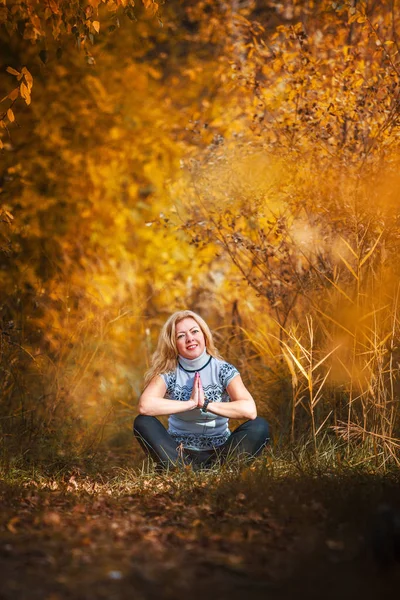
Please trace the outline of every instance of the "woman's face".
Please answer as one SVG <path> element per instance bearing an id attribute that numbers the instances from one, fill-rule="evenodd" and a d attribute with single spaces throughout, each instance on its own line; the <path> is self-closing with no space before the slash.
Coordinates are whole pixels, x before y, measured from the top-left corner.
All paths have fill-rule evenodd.
<path id="1" fill-rule="evenodd" d="M 176 325 L 176 345 L 179 354 L 185 358 L 190 359 L 196 358 L 202 354 L 206 346 L 204 334 L 196 321 L 191 317 L 187 317 L 180 321 Z"/>

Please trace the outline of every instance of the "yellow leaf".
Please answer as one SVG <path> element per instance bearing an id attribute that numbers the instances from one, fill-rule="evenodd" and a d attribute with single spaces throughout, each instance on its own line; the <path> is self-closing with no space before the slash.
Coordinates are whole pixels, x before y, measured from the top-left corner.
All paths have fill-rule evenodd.
<path id="1" fill-rule="evenodd" d="M 24 98 L 25 99 L 28 94 L 29 94 L 28 89 L 25 83 L 23 81 L 20 86 L 20 91 L 22 98 Z"/>
<path id="2" fill-rule="evenodd" d="M 13 90 L 12 91 L 8 96 L 8 98 L 12 101 L 16 100 L 19 95 L 19 89 L 18 87 Z"/>
<path id="3" fill-rule="evenodd" d="M 366 262 L 373 253 L 378 243 L 379 242 L 383 232 L 381 232 L 378 237 L 373 246 L 369 251 L 363 258 L 360 263 L 360 268 Z"/>
<path id="4" fill-rule="evenodd" d="M 6 71 L 11 74 L 16 76 L 20 76 L 20 73 L 16 70 L 11 67 L 7 67 Z"/>
<path id="5" fill-rule="evenodd" d="M 148 65 L 147 70 L 150 76 L 157 80 L 159 80 L 162 76 L 162 74 L 151 66 L 149 66 Z M 185 73 L 186 75 L 186 73 L 191 70 L 187 70 Z M 192 80 L 195 78 L 190 77 L 190 75 L 189 76 Z"/>
<path id="6" fill-rule="evenodd" d="M 338 254 L 339 257 L 344 263 L 350 272 L 354 277 L 357 281 L 358 280 L 358 276 L 352 267 L 344 257 L 340 254 Z"/>
<path id="7" fill-rule="evenodd" d="M 346 239 L 341 236 L 340 237 L 341 241 L 342 240 L 353 255 L 356 258 L 358 258 L 358 256 L 354 249 L 352 247 L 346 240 Z"/>
<path id="8" fill-rule="evenodd" d="M 19 88 L 15 88 L 15 89 L 3 98 L 0 101 L 0 103 L 5 101 L 6 99 L 10 99 L 13 101 L 18 97 L 19 93 Z"/>
<path id="9" fill-rule="evenodd" d="M 7 111 L 7 116 L 10 122 L 14 122 L 15 121 L 15 117 L 13 112 L 11 108 L 10 107 Z"/>
<path id="10" fill-rule="evenodd" d="M 340 347 L 340 343 L 316 364 L 313 366 L 312 371 L 313 371 L 318 368 L 321 364 L 323 364 L 328 357 Z"/>
<path id="11" fill-rule="evenodd" d="M 292 377 L 292 387 L 295 388 L 298 384 L 298 380 L 294 367 L 292 360 L 290 358 L 283 348 L 282 349 L 282 353 L 285 359 Z"/>
<path id="12" fill-rule="evenodd" d="M 293 360 L 301 372 L 308 381 L 309 377 L 303 366 L 302 366 L 300 362 L 295 356 L 289 347 L 286 343 L 282 342 L 285 347 L 287 351 L 290 355 Z"/>
<path id="13" fill-rule="evenodd" d="M 31 74 L 26 67 L 23 67 L 21 73 L 25 78 L 27 84 L 31 86 L 33 85 L 33 78 Z"/>
<path id="14" fill-rule="evenodd" d="M 147 11 L 153 16 L 157 13 L 158 9 L 159 8 L 157 3 L 153 0 L 142 0 L 144 6 L 146 10 Z"/>
<path id="15" fill-rule="evenodd" d="M 93 27 L 98 34 L 100 30 L 100 22 L 98 21 L 93 21 L 92 23 Z"/>
<path id="16" fill-rule="evenodd" d="M 389 304 L 387 304 L 378 309 L 373 310 L 364 315 L 359 319 L 361 323 L 364 320 L 369 318 L 370 316 L 375 315 L 379 312 L 383 310 L 387 310 L 389 308 Z"/>
<path id="17" fill-rule="evenodd" d="M 30 94 L 28 88 L 25 83 L 22 82 L 20 86 L 20 91 L 22 98 L 24 98 L 26 102 L 26 104 L 30 105 Z"/>
<path id="18" fill-rule="evenodd" d="M 3 149 L 3 143 L 1 139 L 0 140 L 0 149 Z"/>

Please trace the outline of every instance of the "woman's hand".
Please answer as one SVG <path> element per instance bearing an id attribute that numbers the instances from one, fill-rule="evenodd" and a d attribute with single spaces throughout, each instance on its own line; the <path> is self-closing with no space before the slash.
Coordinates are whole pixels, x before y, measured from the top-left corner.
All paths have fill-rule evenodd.
<path id="1" fill-rule="evenodd" d="M 197 408 L 202 408 L 204 401 L 204 393 L 199 373 L 197 371 L 194 378 L 194 382 L 191 396 L 189 402 L 194 404 L 191 407 L 192 409 Z"/>
<path id="2" fill-rule="evenodd" d="M 195 374 L 193 386 L 191 395 L 189 400 L 190 406 L 189 410 L 193 409 L 198 408 L 199 390 L 199 386 L 198 385 L 199 375 L 197 371 Z"/>
<path id="3" fill-rule="evenodd" d="M 143 415 L 152 416 L 157 416 L 177 414 L 197 408 L 198 398 L 198 387 L 196 393 L 196 385 L 193 391 L 197 394 L 195 400 L 193 395 L 190 399 L 184 402 L 174 400 L 165 398 L 167 390 L 166 384 L 161 376 L 159 374 L 151 380 L 141 395 L 139 401 L 139 413 Z"/>
<path id="4" fill-rule="evenodd" d="M 204 392 L 200 376 L 198 373 L 198 385 L 199 391 L 198 404 L 198 408 L 202 408 L 204 404 L 205 398 Z"/>

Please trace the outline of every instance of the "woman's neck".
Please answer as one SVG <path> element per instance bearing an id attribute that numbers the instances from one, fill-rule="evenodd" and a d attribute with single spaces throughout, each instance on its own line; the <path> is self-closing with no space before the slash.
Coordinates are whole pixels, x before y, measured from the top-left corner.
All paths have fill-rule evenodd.
<path id="1" fill-rule="evenodd" d="M 211 358 L 206 349 L 205 348 L 202 354 L 196 358 L 192 359 L 188 359 L 178 354 L 178 362 L 181 367 L 186 371 L 192 372 L 198 371 L 207 365 Z"/>

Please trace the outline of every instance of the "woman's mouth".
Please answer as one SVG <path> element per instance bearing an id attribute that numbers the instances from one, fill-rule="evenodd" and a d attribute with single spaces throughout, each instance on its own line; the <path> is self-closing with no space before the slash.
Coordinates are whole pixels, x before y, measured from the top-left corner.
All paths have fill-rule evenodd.
<path id="1" fill-rule="evenodd" d="M 188 349 L 186 350 L 191 350 L 196 348 L 197 346 L 197 344 L 192 344 L 186 347 Z"/>

